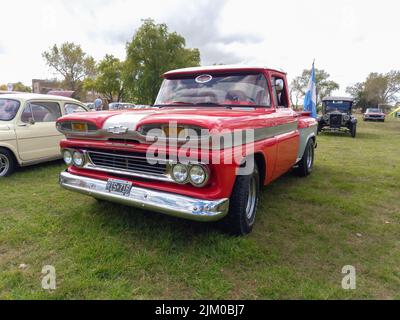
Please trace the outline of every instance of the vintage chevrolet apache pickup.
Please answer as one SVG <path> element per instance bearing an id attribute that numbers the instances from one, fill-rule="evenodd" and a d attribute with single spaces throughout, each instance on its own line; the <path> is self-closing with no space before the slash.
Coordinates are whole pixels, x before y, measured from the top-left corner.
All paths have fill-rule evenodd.
<path id="1" fill-rule="evenodd" d="M 61 143 L 61 150 L 68 169 L 60 174 L 60 184 L 64 188 L 104 200 L 199 221 L 221 221 L 233 234 L 242 235 L 251 232 L 254 224 L 261 187 L 268 184 L 293 168 L 301 176 L 308 176 L 313 168 L 318 122 L 305 112 L 296 112 L 291 109 L 285 73 L 264 67 L 214 66 L 174 70 L 164 74 L 164 80 L 154 106 L 138 110 L 98 112 L 87 114 L 72 114 L 58 120 L 57 129 L 67 136 Z"/>

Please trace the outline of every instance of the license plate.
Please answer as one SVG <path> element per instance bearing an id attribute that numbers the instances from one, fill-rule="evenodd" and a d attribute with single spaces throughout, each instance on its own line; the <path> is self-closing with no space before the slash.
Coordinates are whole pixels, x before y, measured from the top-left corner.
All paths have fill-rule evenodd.
<path id="1" fill-rule="evenodd" d="M 72 126 L 72 128 L 74 131 L 85 132 L 87 131 L 87 124 L 85 123 L 73 123 Z"/>
<path id="2" fill-rule="evenodd" d="M 125 196 L 129 196 L 130 192 L 132 188 L 132 183 L 124 181 L 109 179 L 106 186 L 106 190 L 110 193 Z"/>

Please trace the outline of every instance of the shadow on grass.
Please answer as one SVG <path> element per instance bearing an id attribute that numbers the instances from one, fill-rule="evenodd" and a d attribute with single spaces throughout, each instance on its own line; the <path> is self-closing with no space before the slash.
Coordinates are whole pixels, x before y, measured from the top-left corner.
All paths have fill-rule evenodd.
<path id="1" fill-rule="evenodd" d="M 175 217 L 159 213 L 126 206 L 110 202 L 98 202 L 92 205 L 94 219 L 103 220 L 101 225 L 113 233 L 116 225 L 124 225 L 128 234 L 140 233 L 142 235 L 146 234 L 146 237 L 154 237 L 161 238 L 168 234 L 170 238 L 172 234 L 175 239 L 180 239 L 184 242 L 190 243 L 190 240 L 207 235 L 211 233 L 224 233 L 218 222 L 198 222 Z M 225 232 L 228 237 L 230 235 Z"/>
<path id="2" fill-rule="evenodd" d="M 63 160 L 61 159 L 57 160 L 41 163 L 34 165 L 22 167 L 18 167 L 15 172 L 15 174 L 21 173 L 20 174 L 26 173 L 30 173 L 36 170 L 48 170 L 57 166 L 60 166 L 64 164 Z"/>
<path id="3" fill-rule="evenodd" d="M 326 131 L 326 132 L 319 133 L 319 136 L 332 138 L 334 137 L 338 137 L 346 139 L 346 138 L 349 139 L 376 139 L 380 137 L 378 134 L 362 132 L 360 133 L 358 132 L 355 138 L 352 138 L 350 134 L 345 132 L 332 132 Z"/>
<path id="4" fill-rule="evenodd" d="M 166 236 L 175 239 L 181 245 L 187 246 L 195 240 L 207 240 L 210 235 L 215 235 L 230 238 L 235 238 L 220 221 L 214 222 L 198 222 L 175 217 L 159 213 L 126 206 L 110 202 L 93 200 L 95 201 L 90 205 L 91 209 L 91 218 L 98 220 L 98 224 L 110 232 L 114 232 L 116 226 L 124 225 L 127 232 L 132 235 L 139 233 L 147 239 L 156 238 L 161 239 Z M 261 191 L 261 197 L 260 201 L 264 201 L 274 195 L 280 193 L 294 183 L 294 180 L 299 179 L 293 172 L 289 172 L 271 184 L 265 187 Z M 258 214 L 262 213 L 259 210 Z"/>

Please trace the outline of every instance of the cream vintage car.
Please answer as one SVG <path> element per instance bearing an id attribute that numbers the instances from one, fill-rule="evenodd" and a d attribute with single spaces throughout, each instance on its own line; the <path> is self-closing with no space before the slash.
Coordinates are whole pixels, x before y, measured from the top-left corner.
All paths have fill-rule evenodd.
<path id="1" fill-rule="evenodd" d="M 64 136 L 56 130 L 56 120 L 62 116 L 77 112 L 87 112 L 88 108 L 79 101 L 65 97 L 46 95 L 19 93 L 14 94 L 4 94 L 0 95 L 0 178 L 10 175 L 19 166 L 26 166 L 61 158 L 59 144 Z"/>

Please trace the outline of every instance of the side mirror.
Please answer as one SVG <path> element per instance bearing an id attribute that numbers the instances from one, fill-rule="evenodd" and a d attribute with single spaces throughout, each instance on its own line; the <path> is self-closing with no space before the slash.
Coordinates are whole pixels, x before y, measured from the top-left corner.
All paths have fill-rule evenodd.
<path id="1" fill-rule="evenodd" d="M 35 123 L 34 119 L 31 117 L 28 119 L 28 122 L 30 125 L 34 125 Z"/>
<path id="2" fill-rule="evenodd" d="M 281 79 L 277 79 L 275 82 L 275 87 L 277 92 L 279 92 L 283 91 L 284 87 L 284 81 Z"/>

